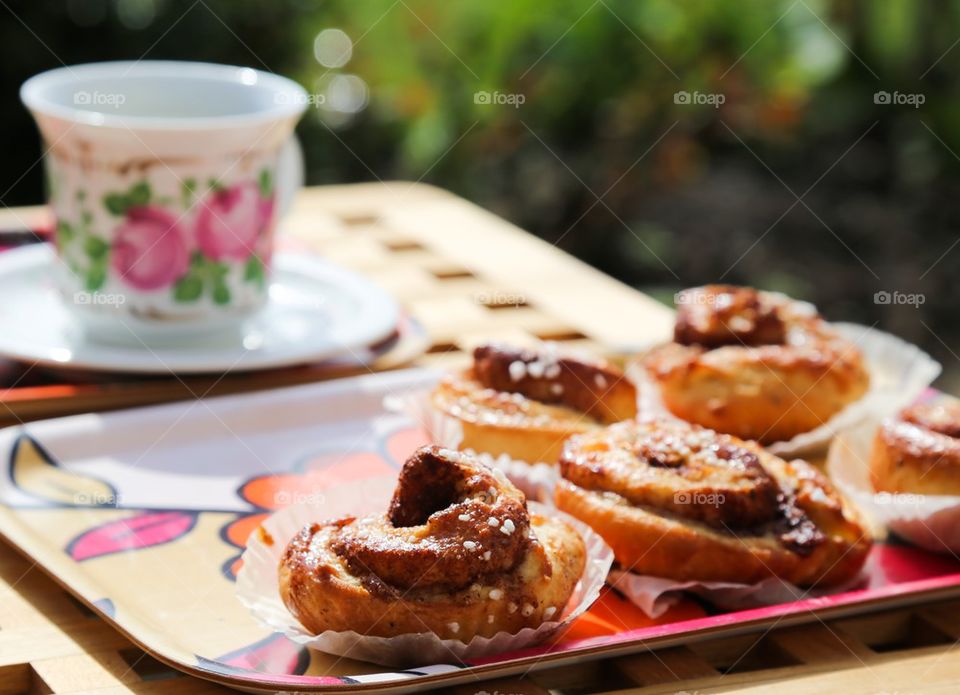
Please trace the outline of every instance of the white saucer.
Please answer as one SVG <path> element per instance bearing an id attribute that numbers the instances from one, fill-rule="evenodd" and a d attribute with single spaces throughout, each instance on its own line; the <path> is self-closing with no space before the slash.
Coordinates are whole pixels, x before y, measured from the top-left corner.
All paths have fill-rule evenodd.
<path id="1" fill-rule="evenodd" d="M 319 361 L 360 350 L 391 335 L 399 321 L 399 307 L 389 295 L 360 276 L 316 258 L 277 254 L 267 306 L 228 333 L 194 338 L 169 345 L 119 344 L 98 342 L 85 336 L 54 284 L 54 251 L 48 245 L 39 245 L 0 253 L 0 356 L 48 366 L 114 372 L 147 373 L 203 373 L 256 370 Z"/>

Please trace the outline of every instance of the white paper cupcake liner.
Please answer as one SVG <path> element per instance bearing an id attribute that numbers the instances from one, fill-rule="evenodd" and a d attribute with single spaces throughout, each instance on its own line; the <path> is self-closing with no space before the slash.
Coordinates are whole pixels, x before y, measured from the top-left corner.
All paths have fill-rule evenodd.
<path id="1" fill-rule="evenodd" d="M 865 582 L 865 575 L 861 574 L 841 586 L 814 590 L 804 589 L 778 578 L 773 577 L 751 584 L 730 582 L 686 581 L 637 574 L 614 569 L 610 573 L 608 582 L 651 618 L 659 617 L 680 600 L 684 592 L 695 594 L 717 607 L 727 610 L 740 610 L 792 602 L 805 598 L 822 596 L 847 590 Z"/>
<path id="2" fill-rule="evenodd" d="M 558 620 L 545 622 L 536 628 L 525 628 L 516 633 L 501 632 L 491 637 L 476 637 L 466 643 L 456 639 L 443 639 L 429 632 L 388 637 L 366 636 L 353 631 L 327 631 L 315 636 L 307 631 L 283 605 L 279 592 L 278 566 L 287 543 L 305 526 L 329 515 L 329 511 L 315 505 L 294 505 L 274 513 L 261 526 L 276 541 L 268 546 L 257 533 L 252 534 L 242 558 L 242 565 L 236 581 L 236 595 L 257 621 L 300 645 L 339 656 L 367 661 L 387 666 L 410 666 L 464 661 L 520 649 L 542 641 L 586 611 L 598 597 L 613 561 L 613 552 L 599 535 L 580 521 L 555 509 L 531 502 L 529 511 L 545 516 L 562 518 L 580 533 L 585 542 L 587 559 L 584 573 Z"/>
<path id="3" fill-rule="evenodd" d="M 839 489 L 865 513 L 879 535 L 886 529 L 924 549 L 941 553 L 960 553 L 960 496 L 878 492 L 874 491 L 870 478 L 869 463 L 871 451 L 879 420 L 871 420 L 837 437 L 830 446 L 827 461 L 827 472 Z"/>
<path id="4" fill-rule="evenodd" d="M 866 419 L 886 417 L 913 402 L 936 378 L 941 370 L 941 365 L 916 346 L 893 335 L 864 326 L 848 323 L 832 324 L 841 335 L 854 343 L 862 350 L 870 376 L 870 387 L 865 395 L 839 412 L 822 425 L 808 432 L 799 434 L 787 441 L 774 442 L 765 448 L 781 457 L 788 458 L 807 453 L 826 450 L 831 440 L 840 433 L 855 427 Z M 635 362 L 628 371 L 638 388 L 638 410 L 640 418 L 663 417 L 675 418 L 663 404 L 658 388 L 639 363 Z"/>
<path id="5" fill-rule="evenodd" d="M 419 390 L 400 395 L 387 396 L 384 400 L 384 407 L 390 411 L 406 415 L 423 427 L 431 441 L 442 446 L 460 450 L 463 439 L 463 430 L 460 422 L 435 408 L 430 401 L 430 390 Z M 529 462 L 513 458 L 506 454 L 495 455 L 470 449 L 462 450 L 479 458 L 488 466 L 501 470 L 530 500 L 550 501 L 559 475 L 556 466 L 545 462 Z"/>

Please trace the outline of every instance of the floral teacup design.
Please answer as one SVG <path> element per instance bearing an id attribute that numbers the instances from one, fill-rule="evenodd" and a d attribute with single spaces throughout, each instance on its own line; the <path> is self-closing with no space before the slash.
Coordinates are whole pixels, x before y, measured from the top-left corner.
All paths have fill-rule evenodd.
<path id="1" fill-rule="evenodd" d="M 50 201 L 57 221 L 58 279 L 66 300 L 92 335 L 102 338 L 148 340 L 231 326 L 265 303 L 276 220 L 299 181 L 292 131 L 307 102 L 305 91 L 288 79 L 250 69 L 206 64 L 146 61 L 137 63 L 102 63 L 52 70 L 26 82 L 20 94 L 36 119 L 47 148 L 45 157 Z"/>

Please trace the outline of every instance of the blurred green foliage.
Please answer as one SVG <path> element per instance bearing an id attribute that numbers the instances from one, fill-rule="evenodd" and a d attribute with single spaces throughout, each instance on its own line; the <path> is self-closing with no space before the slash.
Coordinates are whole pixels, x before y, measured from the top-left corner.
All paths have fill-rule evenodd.
<path id="1" fill-rule="evenodd" d="M 11 5 L 0 31 L 8 57 L 0 71 L 11 144 L 0 184 L 4 204 L 36 202 L 41 196 L 37 139 L 25 112 L 14 106 L 16 88 L 28 75 L 59 64 L 118 58 L 183 58 L 245 64 L 294 76 L 317 97 L 300 127 L 311 183 L 396 179 L 423 180 L 452 189 L 628 282 L 668 299 L 678 287 L 721 279 L 782 289 L 818 302 L 828 315 L 881 326 L 922 344 L 956 367 L 952 346 L 960 335 L 952 301 L 960 292 L 957 203 L 960 101 L 955 97 L 960 65 L 960 2 L 912 2 L 908 0 L 577 0 L 492 2 L 479 0 L 272 0 L 72 0 Z M 923 307 L 877 305 L 872 298 L 878 290 L 925 293 Z M 875 103 L 877 92 L 923 96 L 923 105 Z M 722 105 L 676 103 L 678 92 L 722 97 Z M 480 103 L 483 92 L 513 103 Z"/>

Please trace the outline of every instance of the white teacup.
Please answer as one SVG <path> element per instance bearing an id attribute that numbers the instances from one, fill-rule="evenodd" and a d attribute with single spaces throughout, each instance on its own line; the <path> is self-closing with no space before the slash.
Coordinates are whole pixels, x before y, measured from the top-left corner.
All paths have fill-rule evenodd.
<path id="1" fill-rule="evenodd" d="M 21 87 L 21 98 L 34 116 L 44 140 L 49 202 L 57 219 L 56 244 L 60 260 L 58 280 L 66 301 L 91 335 L 111 339 L 155 340 L 232 327 L 266 302 L 275 223 L 302 180 L 302 164 L 292 131 L 307 105 L 307 93 L 290 79 L 248 68 L 192 62 L 142 61 L 97 63 L 57 69 L 32 77 Z"/>

